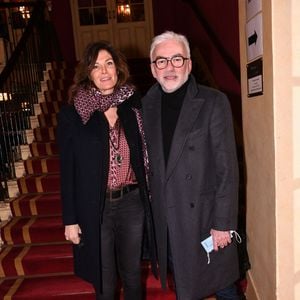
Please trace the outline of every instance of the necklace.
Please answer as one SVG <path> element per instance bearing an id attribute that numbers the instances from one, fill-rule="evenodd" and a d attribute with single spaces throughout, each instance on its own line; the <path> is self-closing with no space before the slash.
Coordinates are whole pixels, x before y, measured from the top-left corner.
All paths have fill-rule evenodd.
<path id="1" fill-rule="evenodd" d="M 123 159 L 122 155 L 119 152 L 120 144 L 121 128 L 121 124 L 117 121 L 118 123 L 114 126 L 118 128 L 118 132 L 116 137 L 115 130 L 112 128 L 110 129 L 109 138 L 110 143 L 112 146 L 114 154 L 113 155 L 113 159 L 119 168 L 121 166 Z"/>

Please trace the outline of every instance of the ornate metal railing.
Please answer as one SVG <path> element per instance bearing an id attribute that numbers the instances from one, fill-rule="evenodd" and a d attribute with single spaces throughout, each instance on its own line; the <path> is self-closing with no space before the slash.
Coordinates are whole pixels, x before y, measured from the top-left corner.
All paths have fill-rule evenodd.
<path id="1" fill-rule="evenodd" d="M 4 54 L 4 66 L 0 76 L 0 178 L 1 182 L 0 191 L 0 199 L 7 197 L 7 181 L 15 177 L 15 162 L 21 159 L 20 146 L 27 143 L 26 135 L 29 128 L 30 130 L 30 116 L 34 116 L 34 104 L 38 103 L 38 94 L 41 90 L 41 82 L 43 79 L 43 73 L 47 62 L 60 59 L 60 55 L 59 48 L 56 42 L 55 32 L 51 23 L 47 16 L 47 10 L 44 1 L 37 1 L 33 2 L 0 3 L 1 16 L 5 18 L 5 22 L 6 29 L 4 33 L 5 44 L 2 48 L 2 60 Z"/>

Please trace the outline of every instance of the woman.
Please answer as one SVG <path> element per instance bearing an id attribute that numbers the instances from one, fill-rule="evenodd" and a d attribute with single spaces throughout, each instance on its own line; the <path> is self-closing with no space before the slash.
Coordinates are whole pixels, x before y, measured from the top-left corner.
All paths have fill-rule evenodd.
<path id="1" fill-rule="evenodd" d="M 65 238 L 74 244 L 74 262 L 75 274 L 93 284 L 98 299 L 114 300 L 117 280 L 117 268 L 123 284 L 125 300 L 141 299 L 141 270 L 140 265 L 144 223 L 150 240 L 150 252 L 155 253 L 152 244 L 152 224 L 148 199 L 146 176 L 146 161 L 142 127 L 138 107 L 140 99 L 133 86 L 128 84 L 129 71 L 124 57 L 107 42 L 97 42 L 88 46 L 79 65 L 74 79 L 75 83 L 70 90 L 70 105 L 63 107 L 59 115 L 58 132 L 58 141 L 60 149 L 61 173 L 61 192 L 63 207 L 63 220 L 65 227 Z"/>

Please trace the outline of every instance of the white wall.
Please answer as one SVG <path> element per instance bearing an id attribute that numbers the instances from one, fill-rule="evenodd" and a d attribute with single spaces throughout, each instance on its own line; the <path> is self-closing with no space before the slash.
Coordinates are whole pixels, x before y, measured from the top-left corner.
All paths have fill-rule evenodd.
<path id="1" fill-rule="evenodd" d="M 296 0 L 251 0 L 262 3 L 263 33 L 263 95 L 251 98 L 247 97 L 247 81 L 246 68 L 248 61 L 247 57 L 246 12 L 246 0 L 239 0 L 242 92 L 243 122 L 247 176 L 247 227 L 249 256 L 252 268 L 249 272 L 249 286 L 247 294 L 250 300 L 255 299 L 269 300 L 273 299 L 286 300 L 300 299 L 300 2 Z"/>

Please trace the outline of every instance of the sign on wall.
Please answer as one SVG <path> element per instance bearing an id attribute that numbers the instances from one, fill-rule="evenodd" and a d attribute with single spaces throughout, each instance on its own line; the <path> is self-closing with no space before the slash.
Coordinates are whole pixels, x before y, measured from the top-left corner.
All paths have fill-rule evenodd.
<path id="1" fill-rule="evenodd" d="M 247 21 L 246 25 L 247 61 L 249 62 L 247 65 L 247 77 L 248 93 L 248 97 L 252 97 L 264 94 L 263 93 L 263 29 L 262 4 L 262 0 L 246 0 Z"/>
<path id="2" fill-rule="evenodd" d="M 262 25 L 262 13 L 259 13 L 253 18 L 249 21 L 248 20 L 246 29 L 247 37 L 247 53 L 248 61 L 251 61 L 256 58 L 263 55 L 263 39 L 262 34 L 263 36 Z"/>
<path id="3" fill-rule="evenodd" d="M 254 16 L 259 12 L 262 10 L 262 4 L 261 0 L 247 0 L 247 5 L 246 9 L 247 13 L 247 20 L 251 19 Z"/>
<path id="4" fill-rule="evenodd" d="M 252 97 L 260 95 L 264 94 L 263 93 L 263 63 L 262 58 L 261 58 L 252 62 L 247 65 L 247 73 L 248 93 L 248 97 Z"/>

